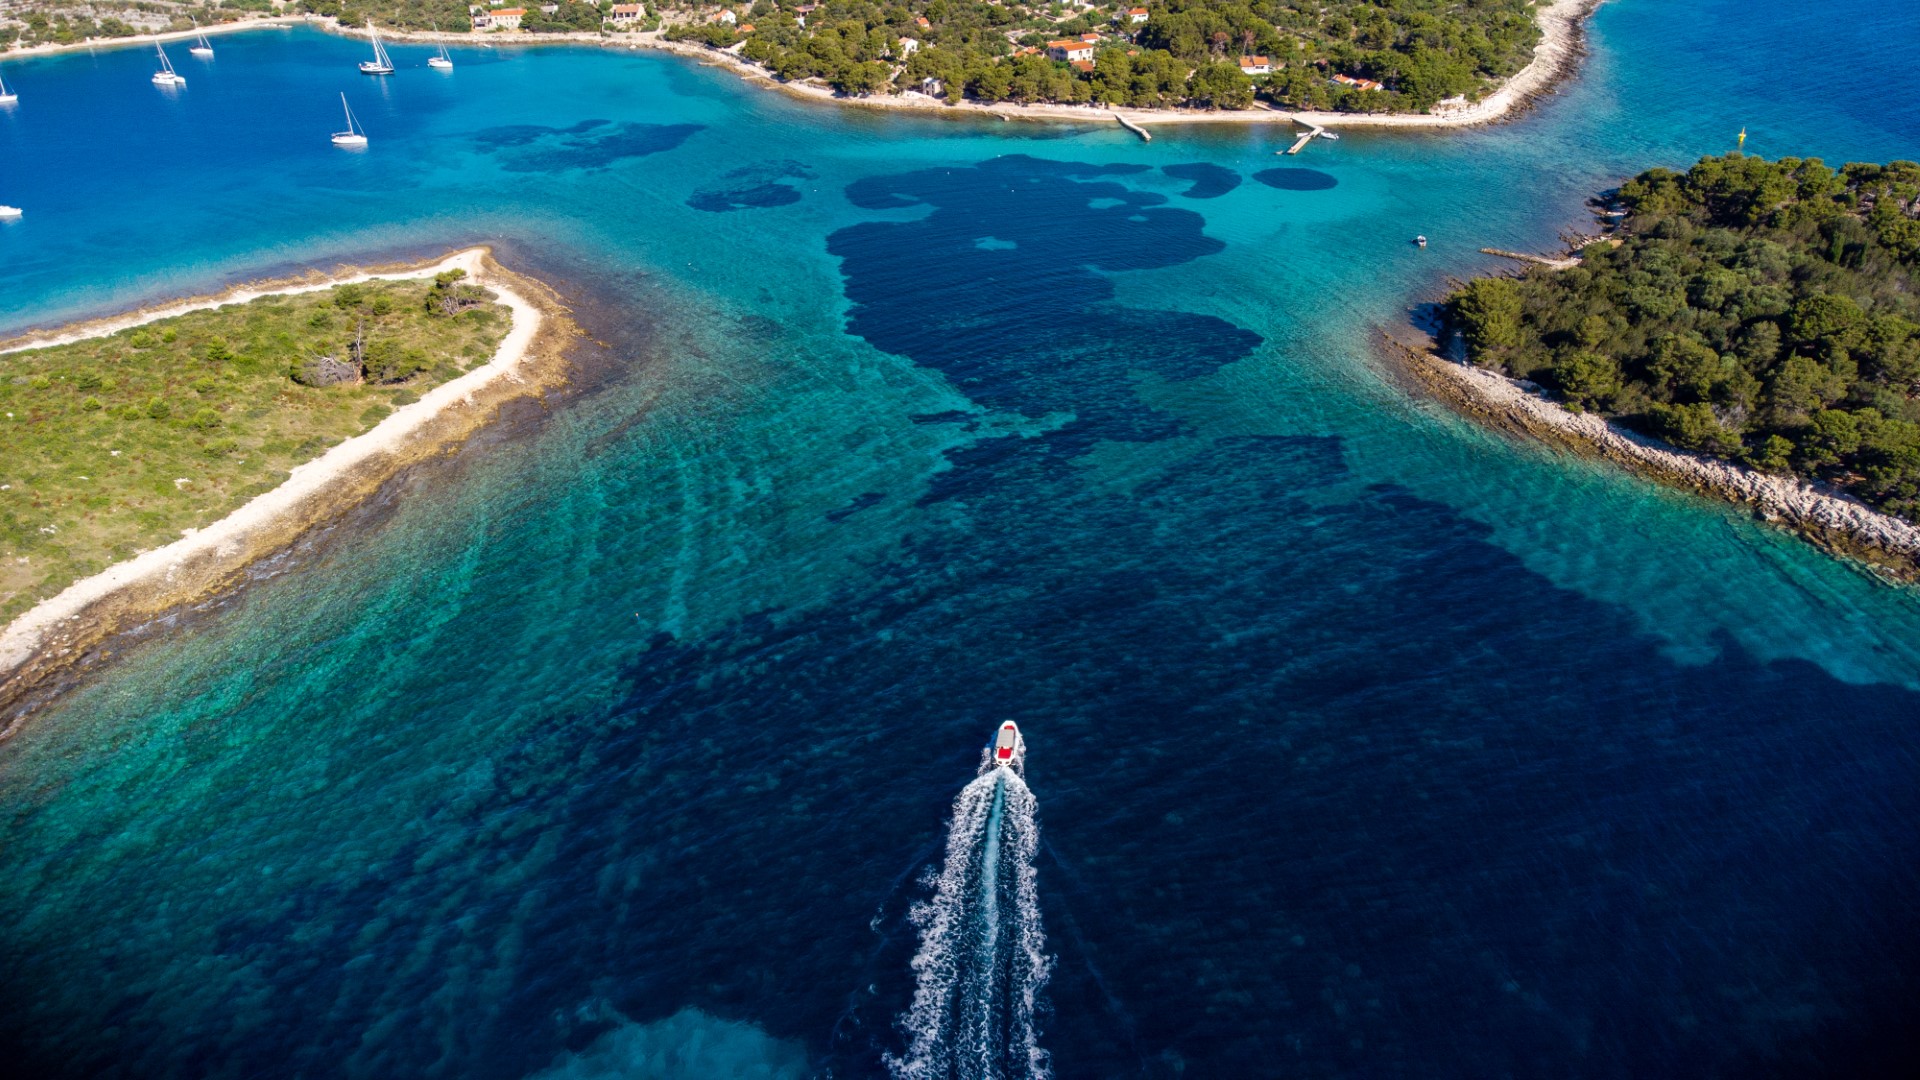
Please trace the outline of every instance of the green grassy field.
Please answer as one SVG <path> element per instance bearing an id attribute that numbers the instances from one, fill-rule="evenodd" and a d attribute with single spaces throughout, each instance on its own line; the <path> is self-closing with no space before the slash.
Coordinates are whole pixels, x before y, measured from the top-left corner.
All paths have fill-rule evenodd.
<path id="1" fill-rule="evenodd" d="M 283 481 L 292 467 L 375 425 L 396 407 L 488 360 L 511 324 L 510 311 L 470 285 L 417 280 L 363 283 L 310 294 L 274 297 L 174 317 L 98 339 L 0 356 L 0 623 L 10 619 L 74 581 L 208 524 Z"/>

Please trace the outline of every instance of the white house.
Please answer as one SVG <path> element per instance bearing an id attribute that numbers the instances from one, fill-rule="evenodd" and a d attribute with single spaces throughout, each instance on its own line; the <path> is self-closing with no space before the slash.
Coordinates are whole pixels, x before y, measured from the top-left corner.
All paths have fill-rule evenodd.
<path id="1" fill-rule="evenodd" d="M 915 38 L 903 37 L 897 40 L 897 57 L 904 58 L 910 56 L 919 50 L 920 44 Z"/>
<path id="2" fill-rule="evenodd" d="M 1065 39 L 1051 42 L 1047 44 L 1047 54 L 1051 59 L 1068 62 L 1082 60 L 1089 61 L 1093 59 L 1095 50 L 1094 43 L 1076 39 Z"/>
<path id="3" fill-rule="evenodd" d="M 1130 24 L 1143 24 L 1149 20 L 1149 12 L 1147 8 L 1136 7 L 1128 10 L 1127 17 Z"/>
<path id="4" fill-rule="evenodd" d="M 641 4 L 615 4 L 611 7 L 606 21 L 617 24 L 633 23 L 645 19 L 645 6 Z"/>
<path id="5" fill-rule="evenodd" d="M 1242 71 L 1249 76 L 1270 74 L 1272 70 L 1270 58 L 1266 56 L 1242 56 L 1239 61 L 1239 66 Z"/>
<path id="6" fill-rule="evenodd" d="M 734 25 L 738 22 L 733 10 L 724 10 L 715 17 L 714 21 L 729 25 Z"/>
<path id="7" fill-rule="evenodd" d="M 496 9 L 489 12 L 474 14 L 473 19 L 474 29 L 518 29 L 526 12 L 525 8 L 516 7 Z"/>

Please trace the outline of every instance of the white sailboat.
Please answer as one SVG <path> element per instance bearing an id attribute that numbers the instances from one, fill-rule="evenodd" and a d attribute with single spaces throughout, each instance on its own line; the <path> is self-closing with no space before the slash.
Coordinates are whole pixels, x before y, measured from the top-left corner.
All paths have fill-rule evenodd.
<path id="1" fill-rule="evenodd" d="M 427 62 L 430 67 L 441 70 L 452 70 L 453 64 L 443 42 L 437 45 L 438 55 L 429 58 Z M 437 34 L 437 24 L 431 24 L 436 34 Z"/>
<path id="2" fill-rule="evenodd" d="M 17 102 L 18 98 L 17 93 L 13 90 L 7 87 L 3 79 L 0 79 L 0 106 L 11 105 Z"/>
<path id="3" fill-rule="evenodd" d="M 22 216 L 23 212 L 20 208 L 8 205 L 0 205 L 0 220 L 8 220 L 18 218 Z"/>
<path id="4" fill-rule="evenodd" d="M 186 84 L 186 80 L 175 72 L 162 46 L 156 41 L 156 49 L 162 69 L 152 75 L 152 82 L 157 85 L 170 88 L 177 87 L 182 87 Z"/>
<path id="5" fill-rule="evenodd" d="M 191 55 L 204 59 L 211 59 L 214 55 L 214 50 L 203 32 L 198 31 L 197 22 L 193 22 L 197 35 L 195 43 L 189 50 Z"/>
<path id="6" fill-rule="evenodd" d="M 374 61 L 359 63 L 359 69 L 363 74 L 374 75 L 388 75 L 394 73 L 395 68 L 370 19 L 367 24 L 371 39 L 374 53 Z"/>
<path id="7" fill-rule="evenodd" d="M 358 125 L 347 103 L 344 93 L 341 93 L 341 100 L 347 123 L 347 130 L 335 133 L 331 137 L 332 143 L 337 146 L 356 148 L 364 147 L 369 143 L 363 128 Z"/>

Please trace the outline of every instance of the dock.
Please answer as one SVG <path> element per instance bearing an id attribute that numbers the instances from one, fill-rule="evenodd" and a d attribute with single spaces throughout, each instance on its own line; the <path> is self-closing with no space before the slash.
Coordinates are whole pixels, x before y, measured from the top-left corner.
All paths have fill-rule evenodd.
<path id="1" fill-rule="evenodd" d="M 1484 247 L 1478 250 L 1482 253 L 1545 266 L 1556 270 L 1565 269 L 1578 265 L 1579 259 L 1572 257 L 1551 257 Z"/>
<path id="2" fill-rule="evenodd" d="M 1309 142 L 1316 137 L 1320 137 L 1326 134 L 1326 129 L 1322 126 L 1307 124 L 1309 130 L 1298 137 L 1290 147 L 1282 153 L 1286 155 L 1295 155 Z M 1296 118 L 1295 123 L 1305 123 Z"/>
<path id="3" fill-rule="evenodd" d="M 1136 134 L 1144 141 L 1151 141 L 1152 136 L 1144 127 L 1130 120 L 1123 114 L 1116 111 L 1113 115 L 1122 126 Z"/>

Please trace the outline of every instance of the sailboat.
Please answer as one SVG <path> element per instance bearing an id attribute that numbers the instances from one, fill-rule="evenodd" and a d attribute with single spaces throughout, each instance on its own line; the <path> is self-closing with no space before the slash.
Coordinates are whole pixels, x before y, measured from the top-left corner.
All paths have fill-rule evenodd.
<path id="1" fill-rule="evenodd" d="M 11 105 L 17 102 L 18 98 L 17 93 L 6 86 L 3 79 L 0 79 L 0 105 Z"/>
<path id="2" fill-rule="evenodd" d="M 0 220 L 6 220 L 18 218 L 22 216 L 23 212 L 20 208 L 8 205 L 0 205 Z"/>
<path id="3" fill-rule="evenodd" d="M 211 59 L 214 55 L 214 50 L 203 32 L 198 32 L 197 21 L 192 24 L 197 33 L 196 41 L 189 51 L 191 55 L 204 59 Z"/>
<path id="4" fill-rule="evenodd" d="M 156 41 L 156 49 L 161 65 L 161 70 L 154 73 L 152 77 L 152 82 L 157 85 L 170 88 L 175 87 L 182 87 L 186 84 L 186 80 L 175 72 L 162 46 Z"/>
<path id="5" fill-rule="evenodd" d="M 367 24 L 371 39 L 375 60 L 359 63 L 359 69 L 363 74 L 374 75 L 388 75 L 394 73 L 395 68 L 370 19 Z"/>
<path id="6" fill-rule="evenodd" d="M 332 143 L 337 146 L 355 148 L 364 147 L 369 143 L 363 129 L 358 125 L 347 103 L 344 93 L 341 93 L 341 100 L 347 123 L 347 130 L 335 133 L 331 137 Z"/>
<path id="7" fill-rule="evenodd" d="M 443 43 L 438 43 L 438 56 L 430 57 L 427 62 L 430 67 L 442 70 L 452 70 L 453 64 Z M 431 24 L 436 34 L 437 34 L 437 24 Z"/>

